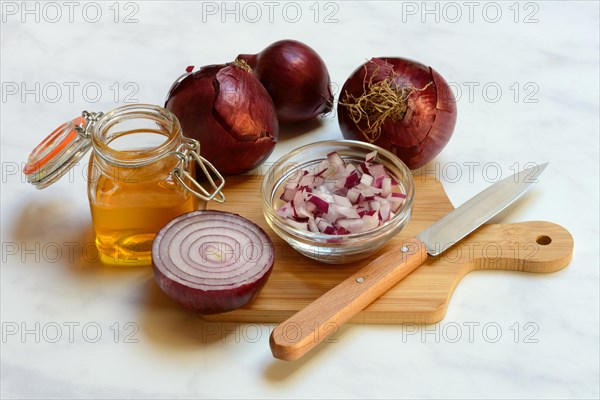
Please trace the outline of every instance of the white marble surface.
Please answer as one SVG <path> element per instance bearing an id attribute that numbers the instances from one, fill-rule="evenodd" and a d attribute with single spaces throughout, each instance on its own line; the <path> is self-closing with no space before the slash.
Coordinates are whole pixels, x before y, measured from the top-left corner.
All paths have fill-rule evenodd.
<path id="1" fill-rule="evenodd" d="M 37 3 L 12 2 L 2 2 L 1 46 L 2 264 L 1 271 L 1 396 L 7 398 L 198 398 L 202 397 L 255 398 L 598 398 L 599 394 L 599 186 L 598 177 L 599 159 L 599 7 L 597 2 L 506 2 L 488 3 L 354 2 L 228 3 L 234 14 L 225 14 L 222 2 L 188 2 L 172 3 L 138 1 L 126 3 Z M 302 361 L 286 363 L 272 360 L 268 345 L 269 325 L 210 325 L 172 305 L 155 287 L 150 269 L 113 269 L 84 261 L 82 245 L 89 242 L 89 215 L 82 164 L 67 178 L 40 193 L 24 183 L 20 171 L 29 151 L 52 127 L 84 110 L 108 110 L 129 100 L 161 104 L 171 83 L 188 66 L 230 61 L 236 54 L 255 52 L 280 38 L 294 38 L 308 43 L 322 55 L 338 88 L 354 68 L 371 56 L 394 55 L 417 59 L 434 67 L 460 90 L 458 123 L 453 139 L 431 167 L 440 166 L 440 176 L 453 203 L 459 204 L 491 183 L 495 164 L 506 177 L 516 163 L 551 162 L 540 183 L 525 199 L 502 216 L 502 221 L 549 220 L 567 227 L 575 238 L 575 253 L 570 267 L 548 276 L 493 272 L 472 273 L 458 286 L 444 321 L 412 332 L 412 327 L 359 325 L 344 327 L 336 343 L 324 345 Z M 271 160 L 300 145 L 320 139 L 341 137 L 334 114 L 303 135 L 284 132 Z M 449 169 L 458 164 L 463 174 L 456 180 Z M 457 325 L 463 336 L 454 344 L 451 340 Z M 470 180 L 468 162 L 478 163 Z M 502 335 L 492 344 L 498 326 Z M 255 23 L 257 6 L 263 14 Z M 496 87 L 503 92 L 496 100 Z"/>

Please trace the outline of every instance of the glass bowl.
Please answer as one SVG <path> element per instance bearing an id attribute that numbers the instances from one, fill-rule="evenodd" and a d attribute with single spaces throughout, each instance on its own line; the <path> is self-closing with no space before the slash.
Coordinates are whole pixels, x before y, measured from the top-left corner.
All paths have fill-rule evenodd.
<path id="1" fill-rule="evenodd" d="M 365 258 L 377 251 L 402 230 L 409 220 L 412 209 L 414 193 L 414 184 L 411 172 L 405 164 L 394 154 L 377 146 L 363 142 L 346 140 L 318 142 L 298 148 L 279 159 L 269 169 L 263 179 L 262 188 L 262 202 L 265 219 L 274 232 L 303 255 L 323 263 L 336 264 L 347 263 Z M 341 235 L 324 234 L 301 230 L 287 223 L 277 214 L 277 210 L 283 203 L 280 197 L 287 182 L 297 176 L 302 170 L 315 168 L 330 153 L 336 151 L 344 160 L 359 163 L 365 160 L 365 156 L 374 150 L 378 151 L 376 161 L 384 165 L 387 170 L 398 182 L 406 196 L 405 201 L 393 218 L 374 229 L 364 232 Z"/>

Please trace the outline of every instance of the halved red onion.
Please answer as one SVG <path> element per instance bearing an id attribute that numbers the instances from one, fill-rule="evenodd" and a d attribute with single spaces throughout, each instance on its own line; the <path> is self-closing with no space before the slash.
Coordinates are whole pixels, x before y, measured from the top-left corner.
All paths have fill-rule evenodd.
<path id="1" fill-rule="evenodd" d="M 278 215 L 295 228 L 312 232 L 336 235 L 363 232 L 373 229 L 393 218 L 404 202 L 406 195 L 401 192 L 402 188 L 393 176 L 390 176 L 383 165 L 376 162 L 377 151 L 366 154 L 365 160 L 357 166 L 345 161 L 338 153 L 332 152 L 312 170 L 299 171 L 285 186 L 280 199 L 285 202 L 277 211 Z"/>
<path id="2" fill-rule="evenodd" d="M 152 249 L 153 267 L 157 284 L 165 294 L 181 305 L 201 314 L 211 314 L 229 311 L 242 307 L 254 297 L 267 281 L 274 263 L 274 247 L 271 239 L 258 225 L 236 214 L 217 211 L 195 211 L 177 217 L 163 227 L 154 240 Z"/>

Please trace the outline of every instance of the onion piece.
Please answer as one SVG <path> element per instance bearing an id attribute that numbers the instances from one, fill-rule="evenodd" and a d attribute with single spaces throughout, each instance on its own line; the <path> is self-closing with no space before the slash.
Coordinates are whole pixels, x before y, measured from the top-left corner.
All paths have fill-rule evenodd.
<path id="1" fill-rule="evenodd" d="M 286 203 L 282 207 L 278 209 L 277 214 L 283 218 L 287 219 L 288 218 L 292 218 L 294 214 L 293 208 L 291 204 L 290 203 Z"/>
<path id="2" fill-rule="evenodd" d="M 352 207 L 352 204 L 348 198 L 338 195 L 334 194 L 333 196 L 336 203 L 337 204 L 341 206 L 348 207 Z"/>
<path id="3" fill-rule="evenodd" d="M 365 222 L 360 218 L 354 218 L 350 219 L 341 219 L 337 221 L 337 225 L 345 229 L 350 232 L 360 232 L 364 230 Z"/>
<path id="4" fill-rule="evenodd" d="M 236 214 L 217 211 L 194 211 L 175 218 L 159 231 L 153 243 L 152 252 L 154 274 L 156 282 L 163 292 L 182 306 L 201 314 L 211 314 L 229 311 L 242 307 L 250 301 L 265 284 L 271 272 L 274 261 L 274 246 L 269 236 L 256 224 Z"/>
<path id="5" fill-rule="evenodd" d="M 301 179 L 299 183 L 300 186 L 303 187 L 307 187 L 312 186 L 315 180 L 315 177 L 307 171 L 304 172 L 306 172 L 304 176 Z"/>
<path id="6" fill-rule="evenodd" d="M 345 187 L 349 188 L 353 188 L 355 186 L 359 183 L 361 178 L 357 169 L 356 169 L 346 177 L 345 183 Z"/>
<path id="7" fill-rule="evenodd" d="M 371 162 L 375 160 L 377 153 L 377 151 L 376 150 L 367 154 L 365 157 L 366 162 Z"/>
<path id="8" fill-rule="evenodd" d="M 291 201 L 294 197 L 296 193 L 299 190 L 295 187 L 293 188 L 286 188 L 280 198 L 285 201 Z"/>
<path id="9" fill-rule="evenodd" d="M 360 183 L 361 183 L 368 186 L 372 184 L 374 179 L 372 176 L 365 173 L 361 176 Z"/>
<path id="10" fill-rule="evenodd" d="M 358 201 L 360 195 L 360 191 L 358 189 L 352 188 L 347 193 L 347 197 L 351 204 L 356 204 Z"/>
<path id="11" fill-rule="evenodd" d="M 336 213 L 343 215 L 344 217 L 351 218 L 359 218 L 359 216 L 355 208 L 351 207 L 346 207 L 335 204 L 333 204 L 329 207 L 335 209 Z"/>
<path id="12" fill-rule="evenodd" d="M 387 177 L 387 173 L 385 171 L 385 167 L 381 164 L 370 164 L 368 167 L 369 174 L 375 178 L 376 179 L 382 177 L 384 178 Z"/>
<path id="13" fill-rule="evenodd" d="M 387 202 L 382 202 L 380 206 L 379 213 L 380 220 L 389 220 L 390 217 L 391 207 L 390 203 L 386 201 Z"/>
<path id="14" fill-rule="evenodd" d="M 310 231 L 315 233 L 319 233 L 319 230 L 316 223 L 314 218 L 309 218 L 308 223 L 308 227 Z"/>
<path id="15" fill-rule="evenodd" d="M 379 211 L 381 207 L 381 203 L 379 201 L 375 200 L 374 200 L 369 203 L 370 208 L 375 211 Z"/>
<path id="16" fill-rule="evenodd" d="M 311 195 L 308 199 L 308 201 L 315 205 L 317 210 L 321 213 L 325 214 L 328 212 L 329 208 L 329 203 L 315 195 Z"/>
<path id="17" fill-rule="evenodd" d="M 391 178 L 387 177 L 382 180 L 381 189 L 382 189 L 381 196 L 385 198 L 391 195 L 392 187 Z"/>
<path id="18" fill-rule="evenodd" d="M 378 224 L 380 223 L 378 214 L 375 211 L 373 214 L 369 215 L 368 214 L 361 217 L 361 219 L 364 223 L 362 232 L 363 231 L 367 231 L 375 228 L 380 225 Z"/>
<path id="19" fill-rule="evenodd" d="M 328 161 L 338 167 L 337 171 L 341 170 L 345 170 L 345 163 L 343 159 L 341 158 L 337 152 L 333 152 L 327 155 L 327 157 Z"/>

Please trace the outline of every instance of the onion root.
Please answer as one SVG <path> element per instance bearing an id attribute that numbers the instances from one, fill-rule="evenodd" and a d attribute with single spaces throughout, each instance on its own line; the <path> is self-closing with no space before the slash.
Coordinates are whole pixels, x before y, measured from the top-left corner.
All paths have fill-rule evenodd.
<path id="1" fill-rule="evenodd" d="M 410 106 L 410 97 L 413 93 L 426 90 L 433 82 L 429 82 L 422 88 L 416 88 L 404 81 L 394 70 L 390 71 L 389 78 L 373 83 L 373 78 L 379 75 L 381 66 L 370 60 L 364 66 L 365 73 L 363 81 L 364 93 L 359 96 L 355 96 L 345 91 L 344 100 L 338 100 L 339 104 L 347 108 L 350 117 L 357 126 L 362 122 L 366 123 L 366 128 L 361 131 L 369 143 L 377 141 L 381 135 L 382 126 L 389 118 L 394 124 L 402 120 Z M 368 63 L 376 65 L 375 70 L 368 76 Z"/>

